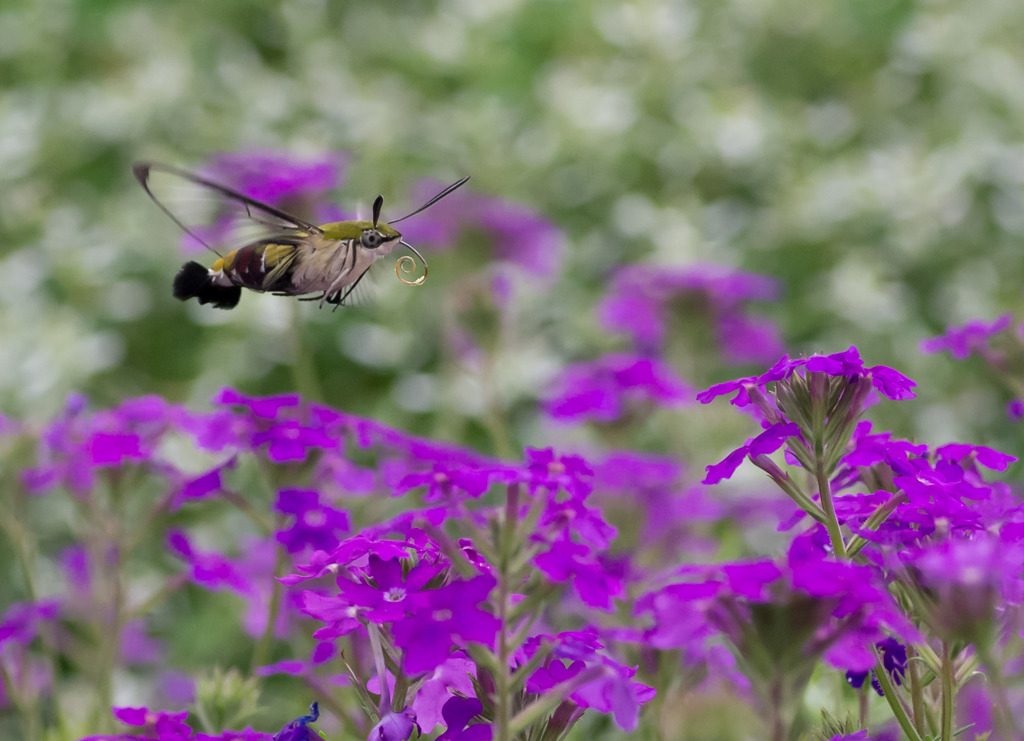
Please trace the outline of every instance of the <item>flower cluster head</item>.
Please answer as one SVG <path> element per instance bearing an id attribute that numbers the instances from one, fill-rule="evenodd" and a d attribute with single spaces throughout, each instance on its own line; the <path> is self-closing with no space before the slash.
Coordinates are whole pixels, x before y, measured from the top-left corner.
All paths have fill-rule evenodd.
<path id="1" fill-rule="evenodd" d="M 920 350 L 925 353 L 935 353 L 947 350 L 954 359 L 963 360 L 975 352 L 987 354 L 989 340 L 1009 328 L 1013 324 L 1012 314 L 1005 314 L 990 322 L 979 320 L 971 321 L 960 327 L 950 327 L 944 335 L 921 341 Z"/>
<path id="2" fill-rule="evenodd" d="M 979 320 L 971 321 L 962 326 L 948 328 L 944 335 L 923 340 L 920 345 L 922 353 L 934 353 L 946 351 L 956 360 L 964 360 L 975 354 L 981 356 L 992 371 L 1003 379 L 1007 386 L 1015 390 L 1018 397 L 1007 402 L 1006 413 L 1010 420 L 1018 421 L 1024 418 L 1024 400 L 1020 399 L 1024 382 L 1021 371 L 1024 366 L 1024 322 L 1014 326 L 1012 314 L 1005 314 L 990 322 Z"/>
<path id="3" fill-rule="evenodd" d="M 434 670 L 454 651 L 471 642 L 493 647 L 498 624 L 493 614 L 482 607 L 494 585 L 494 578 L 485 572 L 466 579 L 456 577 L 438 550 L 412 542 L 374 541 L 359 538 L 342 543 L 332 554 L 321 554 L 316 565 L 316 574 L 335 573 L 337 591 L 333 596 L 314 591 L 303 592 L 303 612 L 326 625 L 313 635 L 320 640 L 332 639 L 362 628 L 364 622 L 388 626 L 394 635 L 396 646 L 402 650 L 405 670 L 414 673 Z M 288 576 L 285 581 L 295 584 L 316 577 L 310 573 Z"/>
<path id="4" fill-rule="evenodd" d="M 760 420 L 764 432 L 730 454 L 720 463 L 709 467 L 705 483 L 713 483 L 729 477 L 746 457 L 775 475 L 776 470 L 766 456 L 788 442 L 789 451 L 803 467 L 813 471 L 816 466 L 807 442 L 821 440 L 826 458 L 821 464 L 827 472 L 834 470 L 847 449 L 861 415 L 876 393 L 894 400 L 913 398 L 914 381 L 886 366 L 865 366 L 855 346 L 841 353 L 793 359 L 786 355 L 764 374 L 717 384 L 697 395 L 698 402 L 707 403 L 722 395 L 733 394 L 731 403 L 751 413 Z"/>
<path id="5" fill-rule="evenodd" d="M 126 401 L 116 409 L 91 413 L 87 399 L 78 395 L 70 395 L 63 411 L 44 431 L 39 440 L 38 465 L 22 470 L 22 481 L 32 494 L 46 494 L 57 488 L 64 488 L 78 496 L 84 496 L 96 486 L 97 477 L 102 470 L 149 461 L 157 442 L 176 416 L 176 408 L 159 397 L 147 397 Z"/>
<path id="6" fill-rule="evenodd" d="M 319 154 L 316 158 L 305 159 L 286 152 L 267 150 L 253 150 L 240 152 L 224 152 L 213 157 L 204 170 L 211 179 L 229 186 L 250 197 L 268 204 L 287 209 L 288 204 L 309 199 L 318 199 L 343 184 L 347 157 L 340 153 Z"/>
<path id="7" fill-rule="evenodd" d="M 642 354 L 659 354 L 665 343 L 674 307 L 685 304 L 707 319 L 726 358 L 733 363 L 761 362 L 777 357 L 783 351 L 778 329 L 770 322 L 748 316 L 745 309 L 749 301 L 776 301 L 779 291 L 778 281 L 764 276 L 742 272 L 716 265 L 706 265 L 683 268 L 649 265 L 630 265 L 619 270 L 612 281 L 611 289 L 598 308 L 602 326 L 609 331 L 625 333 L 631 338 L 637 351 Z"/>
<path id="8" fill-rule="evenodd" d="M 203 176 L 215 183 L 231 188 L 246 196 L 302 218 L 318 222 L 330 221 L 341 217 L 340 211 L 326 200 L 326 194 L 342 185 L 347 157 L 341 153 L 330 153 L 307 159 L 286 152 L 254 150 L 243 152 L 227 152 L 214 156 L 201 171 Z M 189 197 L 188 212 L 192 220 L 188 225 L 190 232 L 182 236 L 181 247 L 184 252 L 193 253 L 205 250 L 207 245 L 241 243 L 252 238 L 253 215 L 241 202 L 225 197 L 218 198 L 213 191 L 204 190 L 200 198 L 187 196 L 177 191 L 162 195 L 165 200 L 178 200 Z"/>
<path id="9" fill-rule="evenodd" d="M 873 646 L 886 637 L 884 631 L 891 630 L 916 635 L 886 590 L 877 572 L 870 567 L 832 559 L 808 537 L 797 538 L 783 563 L 767 560 L 728 563 L 695 571 L 681 580 L 650 593 L 637 604 L 638 616 L 654 618 L 646 638 L 656 645 L 706 652 L 706 642 L 717 634 L 726 637 L 762 681 L 773 681 L 783 668 L 811 670 L 819 657 L 837 668 L 867 670 L 875 663 Z"/>
<path id="10" fill-rule="evenodd" d="M 551 418 L 564 422 L 576 422 L 590 420 L 601 422 L 617 422 L 631 411 L 641 413 L 655 406 L 677 406 L 692 399 L 693 393 L 668 365 L 654 359 L 628 354 L 608 354 L 593 362 L 573 364 L 566 368 L 554 382 L 554 389 L 545 404 L 545 410 Z"/>

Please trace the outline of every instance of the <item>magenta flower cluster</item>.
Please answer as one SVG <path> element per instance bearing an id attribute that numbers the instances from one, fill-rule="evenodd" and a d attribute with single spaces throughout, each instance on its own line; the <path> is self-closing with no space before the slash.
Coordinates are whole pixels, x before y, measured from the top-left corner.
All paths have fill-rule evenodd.
<path id="1" fill-rule="evenodd" d="M 853 347 L 844 353 L 781 361 L 766 373 L 720 384 L 697 396 L 705 403 L 725 394 L 759 420 L 765 431 L 708 469 L 707 484 L 723 481 L 747 458 L 765 471 L 798 505 L 780 527 L 798 530 L 784 557 L 650 568 L 640 547 L 629 562 L 612 556 L 618 533 L 601 509 L 637 492 L 676 488 L 679 470 L 669 462 L 622 453 L 595 460 L 528 448 L 524 462 L 509 463 L 422 438 L 289 395 L 258 399 L 225 388 L 210 412 L 195 412 L 153 396 L 128 401 L 114 410 L 94 412 L 78 397 L 38 435 L 38 463 L 21 473 L 26 491 L 37 498 L 66 491 L 85 507 L 130 470 L 164 483 L 151 494 L 150 511 L 184 515 L 215 500 L 236 501 L 236 483 L 253 461 L 302 475 L 302 484 L 278 487 L 267 509 L 274 517 L 265 537 L 252 534 L 235 555 L 198 543 L 185 527 L 165 530 L 166 549 L 182 566 L 167 584 L 232 593 L 246 603 L 245 631 L 287 642 L 306 633 L 310 654 L 260 666 L 257 674 L 291 676 L 320 685 L 358 682 L 389 701 L 372 737 L 395 739 L 441 727 L 445 739 L 488 738 L 499 711 L 495 685 L 517 675 L 519 703 L 543 702 L 552 693 L 550 724 L 568 729 L 587 710 L 610 714 L 621 728 L 633 729 L 655 690 L 637 677 L 636 651 L 683 652 L 687 666 L 712 670 L 757 697 L 772 697 L 783 680 L 781 666 L 806 679 L 819 661 L 847 674 L 855 688 L 871 673 L 877 688 L 907 688 L 907 647 L 928 662 L 929 637 L 974 645 L 978 662 L 991 661 L 997 627 L 1024 598 L 1020 577 L 1024 554 L 1024 509 L 1006 486 L 985 481 L 982 469 L 1003 470 L 1014 458 L 989 448 L 959 444 L 930 447 L 875 433 L 861 416 L 876 394 L 895 401 L 912 396 L 913 381 L 884 366 L 866 366 Z M 21 686 L 4 686 L 7 694 L 49 690 L 54 679 L 29 648 L 35 642 L 54 643 L 68 621 L 97 615 L 101 573 L 126 555 L 120 542 L 98 564 L 96 551 L 68 555 L 79 576 L 68 585 L 70 598 L 20 603 L 7 610 L 0 628 L 5 675 L 23 677 Z M 129 729 L 108 739 L 263 739 L 256 731 L 196 734 L 183 714 L 124 708 L 114 713 Z M 177 437 L 219 460 L 207 470 L 185 472 L 161 453 Z M 352 654 L 343 672 L 337 665 L 340 645 L 366 645 L 368 630 L 381 642 L 384 674 Z M 153 660 L 140 654 L 126 625 L 118 637 L 121 660 L 130 668 Z M 785 467 L 824 472 L 828 487 L 803 492 Z M 402 506 L 374 522 L 365 521 L 366 509 L 383 493 Z M 286 725 L 277 739 L 303 739 L 313 714 Z M 273 585 L 275 548 L 291 564 Z M 563 595 L 560 610 L 535 598 L 540 593 Z M 922 610 L 907 613 L 907 594 L 920 593 Z M 523 620 L 534 627 L 512 641 L 511 627 Z M 519 570 L 509 570 L 508 549 L 518 554 Z M 554 629 L 570 617 L 586 627 Z M 839 448 L 813 444 L 816 434 Z M 769 457 L 783 448 L 784 462 Z"/>

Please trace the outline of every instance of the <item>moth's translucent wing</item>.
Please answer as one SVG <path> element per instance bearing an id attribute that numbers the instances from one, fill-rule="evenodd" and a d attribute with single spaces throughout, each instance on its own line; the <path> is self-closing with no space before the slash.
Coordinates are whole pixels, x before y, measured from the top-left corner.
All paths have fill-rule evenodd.
<path id="1" fill-rule="evenodd" d="M 321 230 L 314 224 L 248 196 L 227 186 L 175 167 L 158 163 L 138 162 L 133 167 L 136 178 L 154 201 L 184 232 L 183 249 L 194 252 L 204 247 L 219 255 L 259 240 L 302 232 L 308 234 L 320 234 Z"/>

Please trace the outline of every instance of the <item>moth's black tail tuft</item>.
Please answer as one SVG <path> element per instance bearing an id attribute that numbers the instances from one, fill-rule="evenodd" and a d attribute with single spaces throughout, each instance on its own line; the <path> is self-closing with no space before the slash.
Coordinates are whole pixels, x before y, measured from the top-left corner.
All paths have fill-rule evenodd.
<path id="1" fill-rule="evenodd" d="M 233 308 L 238 304 L 241 294 L 241 288 L 237 286 L 221 286 L 214 284 L 209 270 L 199 263 L 192 261 L 184 264 L 174 279 L 173 288 L 173 294 L 175 298 L 184 301 L 195 297 L 200 304 L 212 304 L 216 308 L 229 309 Z"/>

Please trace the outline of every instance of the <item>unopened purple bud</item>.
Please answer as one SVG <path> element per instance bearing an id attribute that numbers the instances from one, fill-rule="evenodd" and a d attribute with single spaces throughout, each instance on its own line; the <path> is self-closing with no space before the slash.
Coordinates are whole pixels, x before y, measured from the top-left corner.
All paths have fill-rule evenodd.
<path id="1" fill-rule="evenodd" d="M 787 474 L 781 470 L 779 466 L 765 454 L 760 454 L 750 458 L 753 464 L 767 473 L 773 480 L 780 481 L 789 480 Z"/>
<path id="2" fill-rule="evenodd" d="M 368 737 L 368 741 L 405 741 L 414 737 L 413 732 L 418 737 L 420 730 L 415 715 L 411 710 L 385 715 L 381 720 L 371 731 Z"/>

